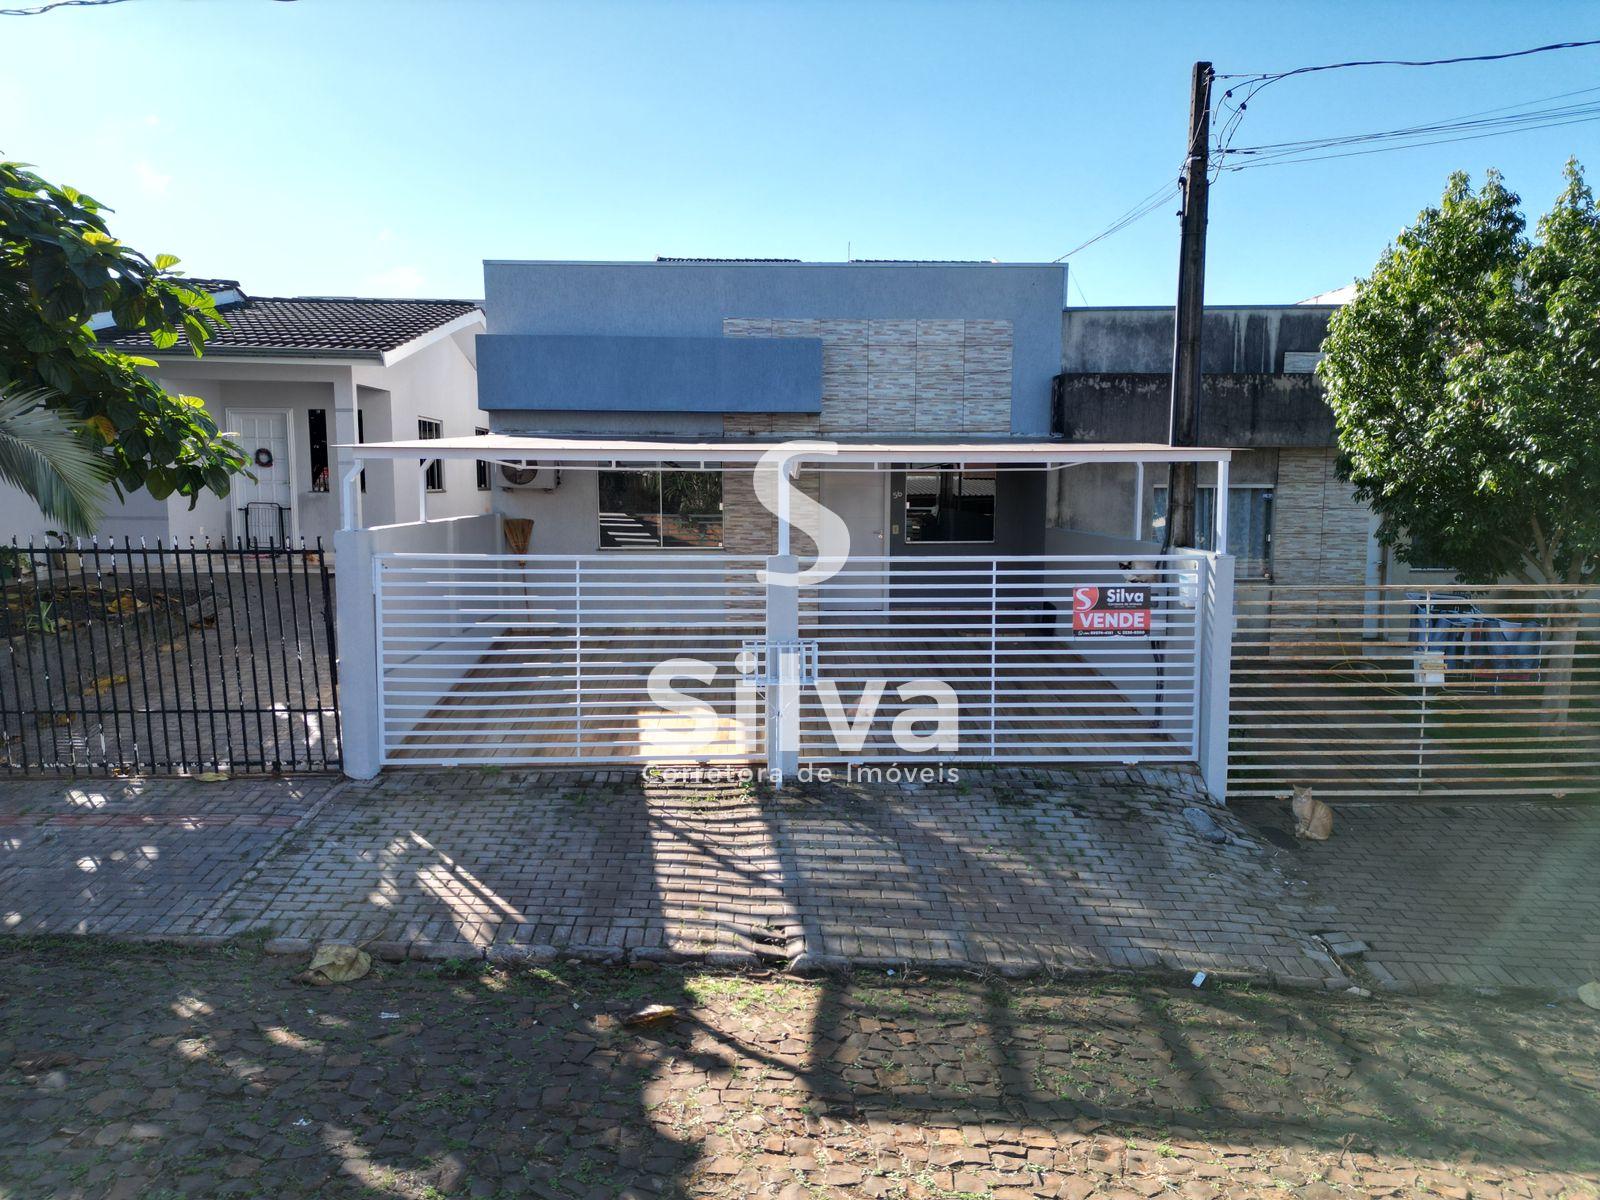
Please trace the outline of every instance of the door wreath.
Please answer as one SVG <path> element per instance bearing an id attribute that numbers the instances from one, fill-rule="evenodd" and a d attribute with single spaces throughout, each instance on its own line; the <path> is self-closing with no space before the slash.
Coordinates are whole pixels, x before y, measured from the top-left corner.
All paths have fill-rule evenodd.
<path id="1" fill-rule="evenodd" d="M 257 466 L 264 468 L 271 468 L 274 464 L 274 456 L 271 448 L 261 447 L 254 452 L 254 461 Z"/>

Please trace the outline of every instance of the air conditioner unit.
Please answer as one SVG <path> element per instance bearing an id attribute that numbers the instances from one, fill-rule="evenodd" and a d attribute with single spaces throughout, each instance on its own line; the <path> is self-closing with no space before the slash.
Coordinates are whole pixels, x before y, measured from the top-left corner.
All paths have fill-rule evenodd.
<path id="1" fill-rule="evenodd" d="M 559 486 L 561 478 L 559 469 L 551 465 L 528 462 L 521 463 L 501 463 L 500 473 L 507 487 L 515 489 L 526 489 L 544 491 L 553 491 Z"/>

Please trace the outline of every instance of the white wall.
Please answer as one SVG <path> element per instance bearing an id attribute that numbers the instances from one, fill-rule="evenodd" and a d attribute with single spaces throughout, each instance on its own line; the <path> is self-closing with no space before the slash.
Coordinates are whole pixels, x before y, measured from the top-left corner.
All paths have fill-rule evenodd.
<path id="1" fill-rule="evenodd" d="M 164 385 L 206 398 L 208 410 L 224 432 L 233 432 L 229 410 L 285 410 L 289 416 L 290 473 L 295 521 L 290 526 L 291 537 L 304 537 L 310 544 L 320 537 L 328 544 L 337 523 L 326 494 L 313 494 L 307 414 L 316 407 L 326 412 L 331 432 L 333 400 L 332 384 L 315 382 L 254 380 L 163 381 Z M 236 489 L 224 498 L 207 491 L 200 496 L 193 510 L 179 497 L 169 503 L 172 534 L 181 541 L 240 537 L 244 532 L 240 508 L 244 499 Z M 245 446 L 247 456 L 254 447 Z"/>
<path id="2" fill-rule="evenodd" d="M 477 408 L 477 373 L 455 337 L 445 337 L 389 367 L 357 366 L 354 377 L 363 397 L 364 410 L 368 395 L 379 406 L 383 399 L 367 391 L 376 388 L 387 394 L 387 410 L 376 424 L 388 427 L 381 434 L 375 427 L 375 415 L 367 415 L 367 441 L 416 439 L 419 417 L 442 421 L 444 437 L 468 437 L 488 425 L 487 415 Z M 428 520 L 490 512 L 493 493 L 477 491 L 475 463 L 469 459 L 444 461 L 444 491 L 427 495 Z M 392 470 L 394 503 L 387 524 L 415 523 L 420 517 L 416 468 L 408 462 L 370 466 L 367 470 L 369 498 L 385 473 Z M 369 515 L 369 523 L 376 523 L 375 513 Z"/>
<path id="3" fill-rule="evenodd" d="M 531 518 L 534 522 L 528 549 L 531 554 L 591 554 L 597 552 L 599 539 L 598 504 L 598 472 L 591 469 L 563 469 L 559 486 L 550 492 L 529 488 L 513 488 L 506 485 L 497 466 L 491 469 L 492 495 L 496 508 L 508 517 Z"/>
<path id="4" fill-rule="evenodd" d="M 488 514 L 374 528 L 339 531 L 335 536 L 335 552 L 340 564 L 340 584 L 336 595 L 342 747 L 345 774 L 357 778 L 372 778 L 381 767 L 379 684 L 376 599 L 372 579 L 374 556 L 387 553 L 499 554 L 503 547 L 499 516 Z M 447 679 L 440 684 L 441 695 L 452 684 Z"/>

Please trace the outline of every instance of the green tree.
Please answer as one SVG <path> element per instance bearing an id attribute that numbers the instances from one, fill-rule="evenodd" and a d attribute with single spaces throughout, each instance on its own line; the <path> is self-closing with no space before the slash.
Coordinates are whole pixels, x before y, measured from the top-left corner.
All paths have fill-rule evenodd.
<path id="1" fill-rule="evenodd" d="M 1331 324 L 1319 373 L 1336 420 L 1343 465 L 1357 491 L 1379 516 L 1379 536 L 1404 561 L 1412 561 L 1411 539 L 1467 582 L 1492 582 L 1507 576 L 1532 584 L 1576 584 L 1592 581 L 1600 548 L 1600 216 L 1577 162 L 1570 162 L 1564 191 L 1529 239 L 1517 198 L 1493 172 L 1476 192 L 1462 172 L 1452 175 L 1440 205 L 1426 210 L 1396 240 Z"/>
<path id="2" fill-rule="evenodd" d="M 1577 162 L 1567 164 L 1565 189 L 1530 238 L 1516 197 L 1492 171 L 1476 192 L 1465 173 L 1452 174 L 1441 202 L 1403 231 L 1331 324 L 1319 373 L 1335 416 L 1343 468 L 1379 518 L 1379 536 L 1403 561 L 1448 566 L 1465 582 L 1490 583 L 1509 578 L 1550 588 L 1551 599 L 1561 598 L 1560 588 L 1593 582 L 1600 548 L 1600 215 Z M 1575 648 L 1580 636 L 1568 593 L 1546 623 L 1545 706 L 1555 720 L 1569 714 Z"/>
<path id="3" fill-rule="evenodd" d="M 18 163 L 0 162 L 0 389 L 9 395 L 25 394 L 77 429 L 104 462 L 106 476 L 124 493 L 144 486 L 158 499 L 177 493 L 194 502 L 205 488 L 226 496 L 232 474 L 246 468 L 242 451 L 220 433 L 200 398 L 166 393 L 141 367 L 155 367 L 154 361 L 99 345 L 89 322 L 107 312 L 121 329 L 146 329 L 157 349 L 171 348 L 183 334 L 197 357 L 221 321 L 210 296 L 172 272 L 178 260 L 166 254 L 151 260 L 118 242 L 108 231 L 101 204 L 72 188 L 52 185 Z M 36 419 L 28 429 L 43 429 Z"/>

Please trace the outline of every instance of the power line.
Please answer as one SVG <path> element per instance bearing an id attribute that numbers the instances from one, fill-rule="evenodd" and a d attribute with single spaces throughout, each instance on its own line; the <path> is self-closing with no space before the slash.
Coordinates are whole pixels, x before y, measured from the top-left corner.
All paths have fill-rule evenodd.
<path id="1" fill-rule="evenodd" d="M 49 2 L 26 8 L 0 8 L 0 16 L 32 16 L 41 15 L 60 8 L 79 7 L 97 7 L 126 2 L 126 0 L 51 0 Z"/>
<path id="2" fill-rule="evenodd" d="M 1357 60 L 1300 67 L 1285 71 L 1223 74 L 1215 78 L 1242 80 L 1228 88 L 1219 99 L 1218 106 L 1221 119 L 1216 137 L 1215 170 L 1219 175 L 1224 168 L 1224 160 L 1232 152 L 1232 144 L 1250 103 L 1266 88 L 1284 79 L 1312 73 L 1351 68 L 1383 66 L 1417 68 L 1474 63 L 1494 62 L 1550 52 L 1600 46 L 1600 39 L 1559 42 L 1520 50 L 1425 60 Z M 1233 96 L 1242 92 L 1241 98 L 1235 103 Z"/>
<path id="3" fill-rule="evenodd" d="M 1175 180 L 1151 193 L 1120 216 L 1110 226 L 1051 261 L 1059 263 L 1131 225 L 1170 202 L 1181 192 L 1181 185 Z"/>
<path id="4" fill-rule="evenodd" d="M 1228 155 L 1248 159 L 1240 164 L 1219 166 L 1219 170 L 1237 171 L 1292 162 L 1324 160 L 1486 138 L 1535 129 L 1554 128 L 1600 120 L 1600 100 L 1522 112 L 1505 112 L 1541 101 L 1530 101 L 1460 117 L 1403 128 L 1228 149 Z M 1323 155 L 1317 151 L 1341 151 Z M 1500 111 L 1500 116 L 1481 115 Z M 1581 89 L 1587 93 L 1600 89 Z"/>
<path id="5" fill-rule="evenodd" d="M 1273 80 L 1304 74 L 1345 68 L 1377 66 L 1426 67 L 1466 63 L 1499 61 L 1554 51 L 1595 46 L 1600 46 L 1600 39 L 1561 42 L 1515 51 L 1428 60 L 1357 60 L 1296 68 L 1289 71 L 1215 75 L 1219 79 L 1244 78 L 1269 78 Z"/>

